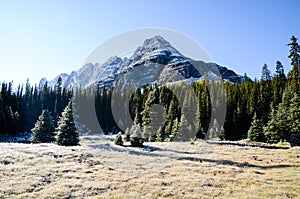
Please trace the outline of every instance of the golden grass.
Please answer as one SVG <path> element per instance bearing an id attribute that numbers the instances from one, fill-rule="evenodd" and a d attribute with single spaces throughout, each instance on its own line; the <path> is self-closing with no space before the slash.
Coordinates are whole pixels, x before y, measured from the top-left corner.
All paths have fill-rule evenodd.
<path id="1" fill-rule="evenodd" d="M 199 141 L 192 143 L 146 143 L 145 145 L 152 147 L 145 150 L 137 148 L 115 146 L 110 137 L 90 136 L 81 137 L 82 146 L 70 147 L 63 147 L 52 144 L 18 144 L 0 143 L 0 198 L 115 198 L 300 198 L 300 148 L 296 147 L 285 150 L 281 149 L 265 149 L 253 147 L 227 146 L 212 145 Z"/>

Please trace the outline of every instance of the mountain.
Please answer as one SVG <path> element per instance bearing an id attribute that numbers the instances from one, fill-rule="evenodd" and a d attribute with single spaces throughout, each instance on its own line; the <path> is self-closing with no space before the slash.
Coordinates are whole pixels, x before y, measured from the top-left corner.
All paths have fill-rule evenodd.
<path id="1" fill-rule="evenodd" d="M 225 81 L 233 83 L 244 81 L 244 77 L 227 68 L 214 63 L 206 63 L 200 60 L 194 60 L 184 56 L 167 41 L 162 36 L 155 36 L 144 41 L 143 45 L 139 46 L 129 58 L 122 58 L 115 56 L 109 58 L 104 64 L 94 63 L 88 63 L 84 65 L 77 71 L 73 71 L 70 75 L 63 73 L 47 83 L 50 86 L 54 86 L 60 76 L 63 80 L 62 85 L 66 87 L 75 86 L 87 87 L 91 85 L 97 84 L 101 87 L 108 86 L 117 82 L 120 80 L 125 84 L 133 81 L 138 82 L 142 85 L 144 84 L 173 82 L 180 81 L 195 81 L 207 77 L 212 80 L 220 80 L 220 74 Z M 44 78 L 40 80 L 40 85 L 44 85 L 47 80 Z"/>

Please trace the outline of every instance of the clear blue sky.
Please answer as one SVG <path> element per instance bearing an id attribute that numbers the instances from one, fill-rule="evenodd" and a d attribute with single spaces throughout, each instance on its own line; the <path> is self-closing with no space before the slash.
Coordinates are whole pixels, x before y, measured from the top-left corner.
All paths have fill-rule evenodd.
<path id="1" fill-rule="evenodd" d="M 199 0 L 176 1 L 172 0 L 131 1 L 111 0 L 107 1 L 93 0 L 82 1 L 76 0 L 49 0 L 45 1 L 19 0 L 0 0 L 0 82 L 6 81 L 23 82 L 29 77 L 31 83 L 37 83 L 42 76 L 50 79 L 62 72 L 69 72 L 80 67 L 89 54 L 101 43 L 115 35 L 128 30 L 145 27 L 160 27 L 178 31 L 190 37 L 204 47 L 214 61 L 222 65 L 227 66 L 241 74 L 247 73 L 251 78 L 260 77 L 262 64 L 267 63 L 273 73 L 276 60 L 281 60 L 287 72 L 290 68 L 289 60 L 287 57 L 289 49 L 286 45 L 293 34 L 300 38 L 300 0 L 210 0 L 205 1 Z"/>

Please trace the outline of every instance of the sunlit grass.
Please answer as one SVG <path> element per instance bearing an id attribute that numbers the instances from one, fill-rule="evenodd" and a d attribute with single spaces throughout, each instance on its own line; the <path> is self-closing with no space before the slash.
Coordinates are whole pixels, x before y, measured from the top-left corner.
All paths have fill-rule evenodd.
<path id="1" fill-rule="evenodd" d="M 288 149 L 266 149 L 255 147 L 244 147 L 228 145 L 211 145 L 201 141 L 181 143 L 145 143 L 145 145 L 150 146 L 152 150 L 144 150 L 137 148 L 115 146 L 110 137 L 88 136 L 90 137 L 82 137 L 82 145 L 74 147 L 63 147 L 52 144 L 18 144 L 0 143 L 0 198 L 142 198 L 297 198 L 300 194 L 300 148 L 296 147 Z"/>

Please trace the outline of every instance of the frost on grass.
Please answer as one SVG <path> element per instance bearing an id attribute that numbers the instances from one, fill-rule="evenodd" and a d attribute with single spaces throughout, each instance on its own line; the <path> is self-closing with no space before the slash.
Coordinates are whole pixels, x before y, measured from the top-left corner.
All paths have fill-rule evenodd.
<path id="1" fill-rule="evenodd" d="M 81 141 L 81 146 L 65 147 L 52 144 L 30 144 L 0 143 L 0 195 L 6 198 L 144 198 L 210 198 L 214 197 L 223 198 L 269 198 L 284 197 L 295 198 L 299 195 L 300 151 L 299 147 L 288 149 L 266 149 L 246 146 L 222 145 L 214 145 L 203 142 L 144 143 L 144 148 L 139 148 L 118 146 L 113 143 L 115 137 L 109 136 L 82 136 Z"/>

